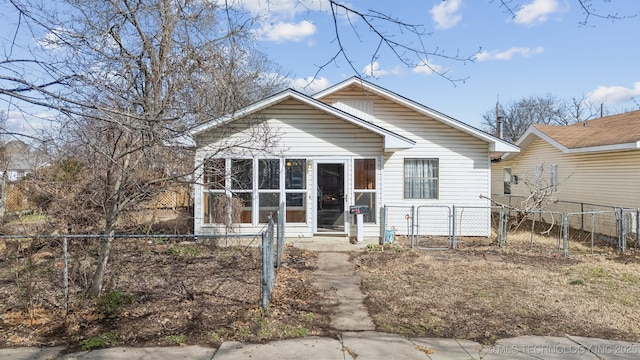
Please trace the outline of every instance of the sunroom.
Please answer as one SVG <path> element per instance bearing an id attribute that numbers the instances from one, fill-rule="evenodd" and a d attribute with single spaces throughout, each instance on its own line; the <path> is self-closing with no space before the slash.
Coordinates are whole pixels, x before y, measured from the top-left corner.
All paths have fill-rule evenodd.
<path id="1" fill-rule="evenodd" d="M 346 234 L 349 221 L 347 211 L 349 205 L 366 205 L 371 210 L 364 217 L 364 221 L 372 235 L 377 235 L 377 211 L 379 198 L 377 185 L 380 174 L 378 170 L 379 157 L 364 158 L 348 157 L 297 157 L 222 158 L 209 158 L 205 160 L 201 190 L 202 208 L 202 232 L 240 231 L 244 232 L 259 228 L 280 209 L 287 224 L 288 237 L 295 231 L 295 236 L 310 236 L 314 234 Z"/>

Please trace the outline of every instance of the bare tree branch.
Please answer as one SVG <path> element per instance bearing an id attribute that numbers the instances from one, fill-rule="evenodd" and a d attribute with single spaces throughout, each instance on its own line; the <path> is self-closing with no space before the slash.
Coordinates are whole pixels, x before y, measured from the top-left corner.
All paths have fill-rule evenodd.
<path id="1" fill-rule="evenodd" d="M 618 12 L 605 12 L 598 10 L 593 0 L 575 0 L 582 11 L 584 18 L 579 24 L 585 26 L 590 24 L 591 18 L 595 18 L 613 21 L 624 20 L 634 18 L 638 16 L 638 13 L 632 14 L 621 14 Z M 506 13 L 515 18 L 518 12 L 522 7 L 521 3 L 513 0 L 499 0 L 500 8 L 504 9 Z M 598 0 L 599 3 L 603 5 L 611 3 L 613 2 L 610 0 Z"/>
<path id="2" fill-rule="evenodd" d="M 345 17 L 348 22 L 352 34 L 359 42 L 363 42 L 362 33 L 354 23 L 355 20 L 362 21 L 367 32 L 374 35 L 376 45 L 369 56 L 371 60 L 371 64 L 378 59 L 384 49 L 391 51 L 394 57 L 409 68 L 415 68 L 421 66 L 426 67 L 431 72 L 455 84 L 463 82 L 468 78 L 453 78 L 448 72 L 432 65 L 430 61 L 433 57 L 464 63 L 473 62 L 477 51 L 467 56 L 463 56 L 458 53 L 454 55 L 448 55 L 437 47 L 432 50 L 427 49 L 424 42 L 424 37 L 432 35 L 425 30 L 424 25 L 408 23 L 374 9 L 370 9 L 365 12 L 359 11 L 353 6 L 334 0 L 329 0 L 331 14 L 333 22 L 334 41 L 337 45 L 337 50 L 327 61 L 317 66 L 317 70 L 314 79 L 331 63 L 335 63 L 339 58 L 343 58 L 354 73 L 362 77 L 368 77 L 374 74 L 363 74 L 363 71 L 357 69 L 346 44 L 343 39 L 344 32 L 339 24 L 340 18 Z M 387 32 L 386 26 L 397 28 L 397 32 Z M 405 40 L 408 35 L 411 40 Z"/>

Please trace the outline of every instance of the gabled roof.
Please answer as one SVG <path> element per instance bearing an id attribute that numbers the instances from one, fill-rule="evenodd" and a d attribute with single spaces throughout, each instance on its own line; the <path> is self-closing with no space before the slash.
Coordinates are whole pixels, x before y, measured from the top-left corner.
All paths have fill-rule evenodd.
<path id="1" fill-rule="evenodd" d="M 482 140 L 490 144 L 490 150 L 493 152 L 518 152 L 519 148 L 508 142 L 448 116 L 414 101 L 357 77 L 353 77 L 313 95 L 314 99 L 320 99 L 334 93 L 353 85 L 359 86 L 368 91 L 402 105 L 424 115 L 441 122 L 444 124 Z"/>
<path id="2" fill-rule="evenodd" d="M 287 89 L 248 106 L 230 115 L 213 120 L 203 124 L 193 129 L 190 133 L 191 137 L 237 119 L 253 114 L 284 101 L 290 99 L 294 99 L 326 113 L 337 117 L 345 121 L 380 135 L 384 138 L 384 149 L 404 149 L 414 147 L 416 142 L 406 137 L 340 110 L 324 103 L 318 100 L 291 89 Z"/>
<path id="3" fill-rule="evenodd" d="M 527 148 L 538 138 L 544 140 L 564 153 L 581 153 L 632 150 L 640 149 L 640 110 L 621 114 L 609 116 L 565 126 L 532 124 L 516 143 L 523 149 Z M 512 159 L 517 155 L 507 155 L 503 159 Z"/>

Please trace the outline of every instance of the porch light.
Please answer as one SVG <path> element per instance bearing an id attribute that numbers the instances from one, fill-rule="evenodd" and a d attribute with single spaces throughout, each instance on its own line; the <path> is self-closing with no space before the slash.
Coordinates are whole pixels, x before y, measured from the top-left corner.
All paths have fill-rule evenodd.
<path id="1" fill-rule="evenodd" d="M 311 160 L 307 161 L 307 166 L 309 171 L 311 171 L 313 167 L 313 165 L 311 161 L 309 161 Z"/>

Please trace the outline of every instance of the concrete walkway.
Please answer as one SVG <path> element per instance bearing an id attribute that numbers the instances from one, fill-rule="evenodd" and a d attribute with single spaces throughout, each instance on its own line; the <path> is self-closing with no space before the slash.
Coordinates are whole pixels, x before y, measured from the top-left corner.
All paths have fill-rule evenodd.
<path id="1" fill-rule="evenodd" d="M 421 338 L 409 339 L 395 335 L 376 332 L 344 332 L 339 338 L 311 337 L 270 342 L 266 344 L 247 344 L 235 342 L 226 342 L 218 349 L 197 346 L 150 348 L 119 347 L 62 355 L 64 347 L 0 349 L 0 360 L 40 360 L 57 359 L 76 360 L 166 360 L 183 359 L 206 360 L 227 360 L 310 359 L 361 360 L 370 359 L 379 359 L 464 360 L 468 359 L 501 360 L 515 359 L 530 360 L 542 359 L 555 360 L 605 359 L 636 360 L 640 358 L 640 343 L 631 343 L 579 337 L 560 337 L 526 336 L 499 340 L 494 346 L 483 346 L 473 341 L 435 338 Z"/>
<path id="2" fill-rule="evenodd" d="M 397 335 L 375 332 L 374 324 L 363 302 L 365 297 L 360 288 L 361 281 L 348 261 L 349 254 L 341 251 L 356 248 L 362 245 L 349 246 L 336 241 L 336 246 L 322 247 L 322 243 L 307 241 L 301 247 L 325 250 L 318 255 L 318 269 L 313 273 L 315 285 L 323 289 L 334 309 L 331 316 L 331 326 L 341 334 L 336 338 L 312 337 L 275 341 L 265 344 L 248 344 L 236 342 L 224 342 L 219 349 L 196 346 L 151 348 L 120 347 L 63 355 L 64 347 L 0 349 L 0 360 L 44 360 L 48 359 L 109 360 L 168 360 L 179 359 L 216 360 L 311 359 L 359 360 L 374 359 L 390 359 L 455 360 L 478 359 L 492 360 L 521 359 L 525 360 L 544 359 L 554 360 L 605 359 L 640 360 L 640 343 L 632 343 L 570 336 L 562 337 L 526 336 L 499 340 L 494 346 L 484 346 L 476 342 L 465 340 L 434 338 L 415 338 L 409 339 Z"/>
<path id="3" fill-rule="evenodd" d="M 360 277 L 356 275 L 354 266 L 348 262 L 349 255 L 346 253 L 331 253 L 318 253 L 318 269 L 313 273 L 314 281 L 314 285 L 323 290 L 329 297 L 329 303 L 335 307 L 330 317 L 330 326 L 334 329 L 340 331 L 372 331 L 376 329 L 364 303 L 365 296 L 360 288 L 361 282 Z"/>

